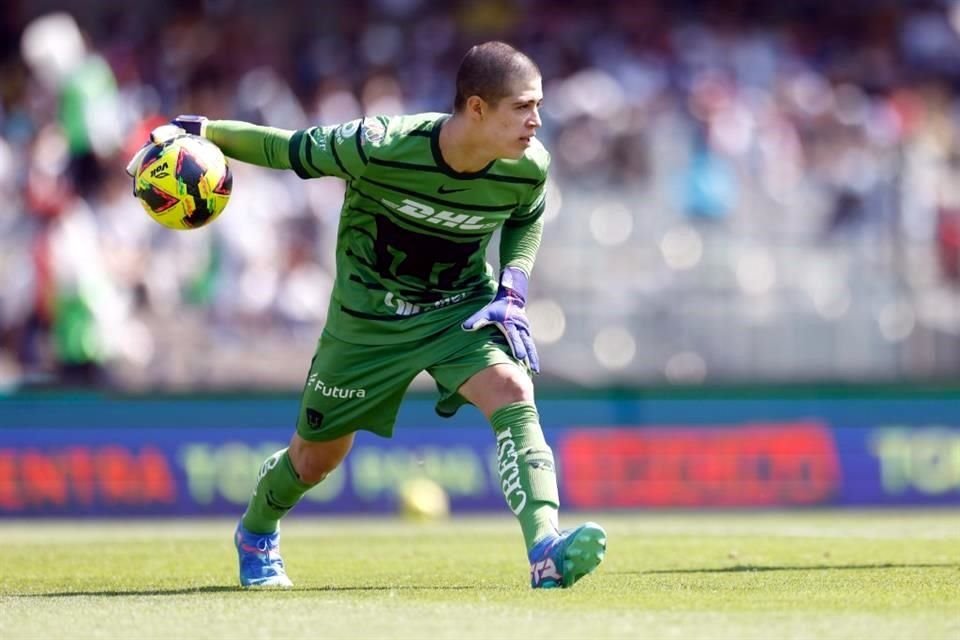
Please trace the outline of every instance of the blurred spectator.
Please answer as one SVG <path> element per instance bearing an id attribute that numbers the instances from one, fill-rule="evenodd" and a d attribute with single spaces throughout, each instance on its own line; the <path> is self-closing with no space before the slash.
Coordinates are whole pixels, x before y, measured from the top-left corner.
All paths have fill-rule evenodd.
<path id="1" fill-rule="evenodd" d="M 450 6 L 433 0 L 365 0 L 333 6 L 295 0 L 276 6 L 234 2 L 114 5 L 103 0 L 87 0 L 52 13 L 20 2 L 0 8 L 0 271 L 0 385 L 40 382 L 183 388 L 248 386 L 295 388 L 303 373 L 288 365 L 319 336 L 332 275 L 339 181 L 301 181 L 291 174 L 235 166 L 235 192 L 226 214 L 208 229 L 176 234 L 150 222 L 132 196 L 121 166 L 154 125 L 182 111 L 289 127 L 343 121 L 365 114 L 451 109 L 453 54 L 480 39 L 501 38 L 531 52 L 545 73 L 544 141 L 553 154 L 551 201 L 532 317 L 544 343 L 545 376 L 585 384 L 958 375 L 960 364 L 937 360 L 936 340 L 960 341 L 960 268 L 957 178 L 960 59 L 960 3 L 950 0 L 762 3 L 748 0 L 687 0 L 637 3 L 528 0 Z M 599 289 L 582 275 L 602 264 L 607 284 Z M 905 308 L 917 319 L 908 326 L 889 310 Z M 925 360 L 895 357 L 898 350 L 932 354 Z M 571 302 L 589 294 L 591 313 Z"/>
<path id="2" fill-rule="evenodd" d="M 123 133 L 118 127 L 117 90 L 116 81 L 110 67 L 100 55 L 89 50 L 74 18 L 67 13 L 51 13 L 29 22 L 21 38 L 21 52 L 24 60 L 43 89 L 56 100 L 57 121 L 66 140 L 69 153 L 68 171 L 74 187 L 85 197 L 103 178 L 100 163 L 119 148 Z"/>

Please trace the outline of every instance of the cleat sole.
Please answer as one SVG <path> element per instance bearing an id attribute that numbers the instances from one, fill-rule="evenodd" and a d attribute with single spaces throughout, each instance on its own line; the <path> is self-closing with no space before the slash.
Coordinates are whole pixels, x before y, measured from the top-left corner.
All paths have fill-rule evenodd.
<path id="1" fill-rule="evenodd" d="M 564 552 L 562 586 L 566 588 L 570 587 L 597 568 L 605 556 L 607 538 L 604 529 L 595 523 L 585 523 L 574 535 Z"/>
<path id="2" fill-rule="evenodd" d="M 244 589 L 251 589 L 255 590 L 262 589 L 289 589 L 293 587 L 293 583 L 289 580 L 285 582 L 267 582 L 244 584 L 240 585 Z"/>

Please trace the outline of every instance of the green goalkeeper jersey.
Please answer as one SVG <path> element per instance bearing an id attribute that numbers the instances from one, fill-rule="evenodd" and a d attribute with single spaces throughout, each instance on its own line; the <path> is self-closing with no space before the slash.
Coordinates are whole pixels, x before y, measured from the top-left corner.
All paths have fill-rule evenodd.
<path id="1" fill-rule="evenodd" d="M 275 134 L 237 137 L 246 130 L 238 123 L 211 121 L 205 134 L 232 157 L 277 168 L 292 168 L 302 179 L 336 175 L 347 182 L 339 225 L 336 252 L 336 276 L 325 329 L 343 341 L 364 344 L 387 344 L 420 340 L 464 319 L 491 299 L 497 285 L 492 267 L 485 260 L 487 246 L 495 230 L 505 225 L 500 253 L 502 265 L 515 264 L 530 272 L 542 227 L 549 153 L 535 139 L 520 160 L 497 160 L 475 173 L 456 172 L 444 162 L 439 146 L 439 131 L 448 114 L 429 113 L 394 117 L 368 117 L 333 126 L 309 128 L 292 133 L 260 127 L 246 127 Z"/>

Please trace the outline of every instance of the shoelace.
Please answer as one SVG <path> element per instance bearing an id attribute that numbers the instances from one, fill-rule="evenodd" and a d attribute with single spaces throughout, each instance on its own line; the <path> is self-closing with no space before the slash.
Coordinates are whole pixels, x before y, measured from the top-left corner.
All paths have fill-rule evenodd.
<path id="1" fill-rule="evenodd" d="M 255 545 L 248 544 L 253 541 L 240 536 L 240 546 L 243 551 L 255 554 L 259 561 L 271 564 L 278 564 L 283 568 L 283 562 L 279 552 L 279 545 L 274 543 L 270 536 L 264 536 L 255 538 Z"/>

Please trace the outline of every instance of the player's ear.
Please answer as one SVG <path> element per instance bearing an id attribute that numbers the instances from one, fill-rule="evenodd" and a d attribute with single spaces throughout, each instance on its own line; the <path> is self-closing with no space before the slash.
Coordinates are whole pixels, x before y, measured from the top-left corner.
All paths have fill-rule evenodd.
<path id="1" fill-rule="evenodd" d="M 479 96 L 474 95 L 467 98 L 465 108 L 466 113 L 473 119 L 478 120 L 482 120 L 486 114 L 488 109 L 487 103 Z"/>

